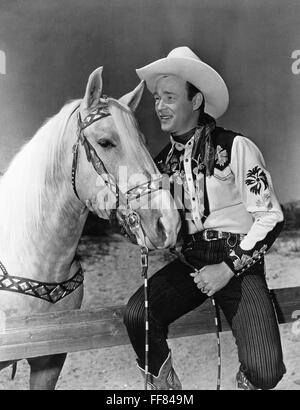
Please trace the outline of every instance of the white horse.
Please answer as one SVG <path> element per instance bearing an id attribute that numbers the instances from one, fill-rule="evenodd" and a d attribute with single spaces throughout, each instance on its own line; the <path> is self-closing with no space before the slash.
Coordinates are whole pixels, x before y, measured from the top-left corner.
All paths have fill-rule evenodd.
<path id="1" fill-rule="evenodd" d="M 133 197 L 131 205 L 139 215 L 147 247 L 151 249 L 174 246 L 180 226 L 180 218 L 168 190 L 155 188 L 156 182 L 151 179 L 151 175 L 160 175 L 145 146 L 133 114 L 140 101 L 144 87 L 142 83 L 119 100 L 102 97 L 102 66 L 90 75 L 83 100 L 68 102 L 59 112 L 45 123 L 15 157 L 0 181 L 0 313 L 8 320 L 12 316 L 80 308 L 83 296 L 83 276 L 79 262 L 76 258 L 76 250 L 89 211 L 86 205 L 90 202 L 99 215 L 108 211 L 113 202 L 105 202 L 104 197 L 107 193 L 106 187 L 119 191 L 123 199 Z M 30 366 L 30 389 L 54 389 L 67 354 L 58 354 L 27 359 Z M 151 193 L 152 209 L 144 209 L 143 203 Z M 15 362 L 0 362 L 1 369 Z M 127 174 L 124 182 L 124 172 L 120 175 L 120 166 Z M 142 191 L 147 194 L 141 196 L 133 194 Z M 125 191 L 131 194 L 127 197 Z"/>

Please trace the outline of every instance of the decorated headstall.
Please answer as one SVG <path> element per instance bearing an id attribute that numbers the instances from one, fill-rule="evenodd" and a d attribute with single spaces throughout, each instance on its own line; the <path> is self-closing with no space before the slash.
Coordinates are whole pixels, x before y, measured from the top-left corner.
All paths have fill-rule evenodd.
<path id="1" fill-rule="evenodd" d="M 111 190 L 116 197 L 116 209 L 111 212 L 111 221 L 117 222 L 121 225 L 123 232 L 129 237 L 132 242 L 136 243 L 136 238 L 140 236 L 140 242 L 145 243 L 144 233 L 142 231 L 140 217 L 130 206 L 130 202 L 137 200 L 143 196 L 148 195 L 163 188 L 163 177 L 162 175 L 155 179 L 151 179 L 123 193 L 120 190 L 113 175 L 109 173 L 97 152 L 84 133 L 84 130 L 93 123 L 111 115 L 109 109 L 109 97 L 103 96 L 100 100 L 100 104 L 82 120 L 78 110 L 77 140 L 73 147 L 72 180 L 72 184 L 75 195 L 80 199 L 76 188 L 76 179 L 79 145 L 82 144 L 85 150 L 87 160 L 92 163 L 93 167 L 98 175 L 102 176 L 103 180 L 108 188 Z M 116 219 L 117 211 L 120 218 Z"/>
<path id="2" fill-rule="evenodd" d="M 100 175 L 105 174 L 109 175 L 103 162 L 98 155 L 95 149 L 85 136 L 83 130 L 85 129 L 93 123 L 101 119 L 111 115 L 108 108 L 108 99 L 106 96 L 100 99 L 100 105 L 93 111 L 86 116 L 82 121 L 80 113 L 78 110 L 77 140 L 73 147 L 72 179 L 72 184 L 74 192 L 78 199 L 80 199 L 76 188 L 76 177 L 78 157 L 79 144 L 81 143 L 85 149 L 87 160 L 91 162 L 96 172 Z"/>

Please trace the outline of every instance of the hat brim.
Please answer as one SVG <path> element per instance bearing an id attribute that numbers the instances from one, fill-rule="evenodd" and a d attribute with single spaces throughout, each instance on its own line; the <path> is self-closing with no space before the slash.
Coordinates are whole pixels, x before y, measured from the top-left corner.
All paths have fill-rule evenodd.
<path id="1" fill-rule="evenodd" d="M 181 57 L 168 57 L 156 61 L 136 70 L 137 74 L 141 80 L 145 80 L 147 87 L 152 94 L 155 92 L 156 83 L 159 77 L 163 75 L 176 75 L 191 83 L 202 92 L 205 98 L 205 111 L 214 118 L 219 118 L 227 109 L 229 101 L 229 97 L 228 90 L 224 81 L 220 75 L 211 67 L 200 60 L 199 61 L 193 58 Z"/>

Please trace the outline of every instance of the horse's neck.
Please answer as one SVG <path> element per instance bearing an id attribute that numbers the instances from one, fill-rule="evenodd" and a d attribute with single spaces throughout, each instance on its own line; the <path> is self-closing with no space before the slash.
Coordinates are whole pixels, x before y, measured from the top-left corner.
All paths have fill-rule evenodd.
<path id="1" fill-rule="evenodd" d="M 57 197 L 53 192 L 53 203 L 45 207 L 46 212 L 44 214 L 43 219 L 47 221 L 46 230 L 41 230 L 37 232 L 31 243 L 31 268 L 35 271 L 29 274 L 33 275 L 41 280 L 42 275 L 44 281 L 62 281 L 73 275 L 70 268 L 74 258 L 78 244 L 88 213 L 81 205 L 74 206 L 75 197 L 73 193 L 67 192 L 57 192 Z"/>
<path id="2" fill-rule="evenodd" d="M 66 192 L 53 193 L 53 202 L 44 207 L 43 218 L 44 221 L 43 228 L 33 232 L 26 245 L 26 249 L 18 247 L 18 243 L 15 243 L 14 249 L 5 253 L 3 261 L 9 274 L 13 275 L 20 276 L 47 282 L 59 282 L 67 279 L 75 273 L 71 268 L 76 252 L 78 244 L 87 216 L 87 211 L 83 211 L 82 206 L 74 207 L 74 198 Z"/>
<path id="3" fill-rule="evenodd" d="M 71 176 L 71 159 L 70 155 L 66 155 L 65 163 L 61 164 L 59 177 L 60 183 L 47 185 L 47 192 L 41 203 L 41 219 L 38 229 L 33 229 L 27 240 L 22 243 L 7 241 L 7 247 L 2 237 L 0 248 L 0 259 L 4 264 L 9 274 L 18 276 L 27 277 L 38 280 L 48 282 L 56 282 L 65 280 L 74 274 L 71 267 L 87 216 L 88 212 L 76 197 L 72 189 Z M 69 138 L 64 148 L 68 152 L 72 152 L 72 145 L 74 138 Z M 75 126 L 71 124 L 70 127 Z"/>

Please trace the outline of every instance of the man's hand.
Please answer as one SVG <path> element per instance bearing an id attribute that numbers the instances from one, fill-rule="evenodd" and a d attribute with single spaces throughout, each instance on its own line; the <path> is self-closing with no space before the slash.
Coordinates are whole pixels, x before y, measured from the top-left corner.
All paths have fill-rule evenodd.
<path id="1" fill-rule="evenodd" d="M 223 263 L 208 265 L 202 268 L 198 271 L 190 274 L 194 279 L 194 281 L 199 289 L 204 293 L 206 293 L 209 297 L 224 287 L 234 275 L 234 274 L 224 261 Z"/>

